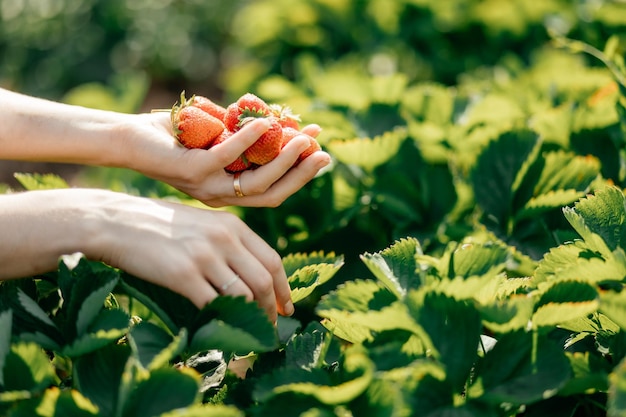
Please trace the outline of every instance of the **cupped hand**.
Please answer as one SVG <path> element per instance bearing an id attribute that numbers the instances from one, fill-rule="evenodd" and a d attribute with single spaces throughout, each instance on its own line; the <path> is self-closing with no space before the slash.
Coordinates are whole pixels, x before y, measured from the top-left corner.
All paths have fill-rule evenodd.
<path id="1" fill-rule="evenodd" d="M 290 141 L 273 161 L 258 168 L 241 173 L 239 180 L 243 197 L 237 197 L 233 186 L 234 176 L 223 169 L 238 157 L 270 127 L 266 119 L 258 119 L 242 128 L 229 139 L 207 150 L 199 149 L 188 149 L 178 144 L 172 133 L 169 113 L 155 112 L 155 113 L 135 115 L 134 120 L 126 126 L 126 131 L 121 135 L 125 138 L 121 151 L 124 156 L 124 166 L 138 171 L 148 176 L 165 182 L 209 206 L 218 207 L 229 205 L 256 207 L 276 207 L 316 176 L 319 171 L 330 163 L 330 156 L 324 151 L 315 152 L 295 167 L 293 166 L 298 157 L 309 145 L 307 137 L 303 135 Z M 313 124 L 303 127 L 302 132 L 315 138 L 322 129 L 317 125 Z"/>

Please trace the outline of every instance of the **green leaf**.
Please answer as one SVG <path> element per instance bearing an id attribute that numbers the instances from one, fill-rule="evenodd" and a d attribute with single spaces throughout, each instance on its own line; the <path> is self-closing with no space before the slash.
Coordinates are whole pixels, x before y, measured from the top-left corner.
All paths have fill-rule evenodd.
<path id="1" fill-rule="evenodd" d="M 563 190 L 556 190 L 537 195 L 528 200 L 524 206 L 515 213 L 515 220 L 518 222 L 525 219 L 530 219 L 550 210 L 559 209 L 574 202 L 585 195 L 583 192 L 572 189 L 565 189 Z"/>
<path id="2" fill-rule="evenodd" d="M 288 392 L 312 397 L 324 404 L 331 405 L 345 404 L 354 399 L 366 390 L 371 383 L 374 373 L 374 365 L 365 354 L 355 349 L 349 349 L 341 363 L 340 381 L 333 382 L 328 375 L 317 370 L 307 371 L 300 368 L 283 368 L 264 378 L 254 389 L 253 395 L 256 401 L 266 401 L 273 396 Z"/>
<path id="3" fill-rule="evenodd" d="M 532 320 L 533 325 L 537 327 L 546 327 L 550 329 L 557 325 L 588 316 L 588 315 L 597 311 L 599 303 L 599 296 L 595 287 L 587 283 L 579 281 L 558 281 L 545 286 L 546 288 L 540 287 L 541 294 L 536 304 L 536 310 L 533 315 Z"/>
<path id="4" fill-rule="evenodd" d="M 479 156 L 471 173 L 471 179 L 476 201 L 485 214 L 503 228 L 507 225 L 507 220 L 512 214 L 514 195 L 517 190 L 520 175 L 523 171 L 523 167 L 527 167 L 535 157 L 541 142 L 536 133 L 528 130 L 519 130 L 502 133 L 497 139 L 491 141 Z"/>
<path id="5" fill-rule="evenodd" d="M 540 196 L 540 195 L 561 190 L 575 190 L 579 192 L 584 192 L 591 183 L 600 173 L 601 164 L 599 160 L 591 155 L 585 156 L 576 155 L 572 152 L 558 151 L 544 153 L 544 164 L 543 169 L 534 190 L 534 196 Z"/>
<path id="6" fill-rule="evenodd" d="M 479 311 L 485 327 L 496 333 L 506 333 L 527 328 L 532 316 L 534 306 L 534 302 L 532 298 L 524 296 L 512 296 L 501 300 L 496 300 L 491 303 L 477 306 L 478 311 Z"/>
<path id="7" fill-rule="evenodd" d="M 199 310 L 189 299 L 168 289 L 130 275 L 122 273 L 121 287 L 126 293 L 135 298 L 158 316 L 161 321 L 166 325 L 172 334 L 178 334 L 181 328 L 185 327 L 189 327 L 198 314 Z M 178 279 L 177 276 L 172 279 Z"/>
<path id="8" fill-rule="evenodd" d="M 507 246 L 500 242 L 486 242 L 484 243 L 465 243 L 459 246 L 452 254 L 452 267 L 448 272 L 448 278 L 461 277 L 468 278 L 473 276 L 494 275 L 503 272 L 507 264 L 510 260 L 510 254 Z"/>
<path id="9" fill-rule="evenodd" d="M 15 173 L 14 176 L 23 187 L 27 190 L 35 190 L 58 189 L 70 188 L 65 180 L 55 174 L 20 173 Z"/>
<path id="10" fill-rule="evenodd" d="M 70 339 L 84 335 L 88 327 L 104 307 L 104 302 L 116 285 L 119 279 L 119 273 L 114 269 L 104 264 L 87 260 L 83 255 L 70 257 L 64 256 L 59 263 L 59 286 L 64 300 L 61 315 L 64 320 L 62 325 L 66 338 Z"/>
<path id="11" fill-rule="evenodd" d="M 475 381 L 468 391 L 468 396 L 493 405 L 498 406 L 504 403 L 514 405 L 526 405 L 552 397 L 562 388 L 571 377 L 571 369 L 562 347 L 545 336 L 518 331 L 504 334 L 499 339 L 495 345 L 478 364 L 475 370 Z"/>
<path id="12" fill-rule="evenodd" d="M 181 409 L 174 410 L 169 412 L 162 413 L 159 417 L 245 417 L 245 413 L 234 406 L 205 404 L 194 404 L 194 405 Z"/>
<path id="13" fill-rule="evenodd" d="M 396 296 L 376 282 L 372 281 L 355 280 L 339 285 L 336 290 L 322 297 L 316 308 L 316 313 L 321 317 L 325 318 L 324 326 L 340 338 L 356 343 L 372 337 L 371 331 L 377 332 L 386 330 L 403 329 L 420 334 L 420 330 L 409 316 L 405 306 L 397 300 Z"/>
<path id="14" fill-rule="evenodd" d="M 595 251 L 585 242 L 578 241 L 552 248 L 539 263 L 535 273 L 534 281 L 538 284 L 545 281 L 558 280 L 579 279 L 589 283 L 600 283 L 614 281 L 621 281 L 626 274 L 626 263 L 622 260 L 624 256 L 623 250 L 619 248 L 612 254 L 599 236 L 594 234 L 594 248 L 598 248 L 603 252 Z"/>
<path id="15" fill-rule="evenodd" d="M 86 417 L 101 416 L 97 407 L 86 398 L 79 392 L 75 390 L 61 390 L 56 387 L 51 387 L 44 392 L 43 396 L 24 401 L 11 410 L 8 417 L 32 417 L 36 416 L 47 417 L 61 416 L 68 417 Z"/>
<path id="16" fill-rule="evenodd" d="M 608 378 L 613 366 L 602 358 L 587 351 L 585 352 L 566 352 L 566 355 L 570 362 L 573 373 L 573 378 L 559 391 L 559 395 L 565 396 L 581 394 L 589 394 L 595 392 L 607 392 L 609 388 Z"/>
<path id="17" fill-rule="evenodd" d="M 623 225 L 626 218 L 626 200 L 622 191 L 615 187 L 607 187 L 577 202 L 573 208 L 565 208 L 564 213 L 567 219 L 581 236 L 588 244 L 592 244 L 592 238 L 591 233 L 599 235 L 611 251 L 622 245 L 626 245 L 626 227 Z"/>
<path id="18" fill-rule="evenodd" d="M 626 359 L 622 359 L 613 370 L 609 377 L 610 386 L 609 387 L 607 402 L 607 415 L 612 416 L 620 416 L 626 414 Z"/>
<path id="19" fill-rule="evenodd" d="M 73 376 L 75 385 L 79 391 L 98 407 L 102 416 L 114 416 L 119 407 L 120 397 L 120 388 L 127 361 L 131 352 L 127 346 L 111 344 L 80 357 L 73 361 Z"/>
<path id="20" fill-rule="evenodd" d="M 380 281 L 384 285 L 399 298 L 403 298 L 406 294 L 408 290 L 417 288 L 421 282 L 420 277 L 417 272 L 418 267 L 416 256 L 422 254 L 421 247 L 417 239 L 411 238 L 407 238 L 397 241 L 389 247 L 373 254 L 367 253 L 361 255 L 360 258 L 368 268 Z"/>
<path id="21" fill-rule="evenodd" d="M 34 343 L 28 342 L 19 342 L 11 345 L 11 349 L 4 359 L 3 375 L 4 381 L 4 390 L 9 391 L 27 391 L 33 393 L 37 393 L 44 390 L 55 378 L 55 371 L 46 354 L 40 346 Z"/>
<path id="22" fill-rule="evenodd" d="M 140 381 L 136 386 L 125 404 L 122 417 L 134 417 L 139 415 L 152 416 L 157 416 L 163 413 L 191 406 L 198 399 L 200 383 L 199 374 L 189 370 L 185 371 L 172 368 L 162 368 L 150 372 L 148 378 Z"/>
<path id="23" fill-rule="evenodd" d="M 456 300 L 439 293 L 427 293 L 423 295 L 418 292 L 412 292 L 407 297 L 406 302 L 410 314 L 428 335 L 435 349 L 434 355 L 445 367 L 447 380 L 456 392 L 461 392 L 473 365 L 476 360 L 481 330 L 481 318 L 475 307 L 471 303 L 464 300 Z"/>
<path id="24" fill-rule="evenodd" d="M 196 330 L 192 332 L 189 349 L 194 352 L 203 350 L 218 349 L 227 352 L 235 352 L 246 355 L 250 352 L 264 352 L 276 348 L 278 344 L 278 336 L 275 328 L 268 318 L 266 313 L 260 308 L 256 302 L 247 302 L 243 296 L 239 297 L 219 296 L 204 307 L 197 319 L 199 323 L 207 323 L 198 325 Z"/>
<path id="25" fill-rule="evenodd" d="M 12 314 L 12 310 L 5 310 L 0 313 L 0 391 L 4 385 L 4 373 L 3 371 L 6 358 L 10 351 L 11 347 Z"/>
<path id="26" fill-rule="evenodd" d="M 295 367 L 305 369 L 310 369 L 317 368 L 324 359 L 323 356 L 328 341 L 325 333 L 315 330 L 315 331 L 303 333 L 295 336 L 285 348 L 285 367 Z"/>
<path id="27" fill-rule="evenodd" d="M 129 325 L 129 317 L 122 309 L 113 309 L 111 310 L 102 310 L 91 324 L 86 333 L 77 337 L 70 343 L 61 348 L 61 353 L 66 356 L 71 357 L 75 357 L 97 350 L 110 343 L 117 341 L 126 335 Z"/>
<path id="28" fill-rule="evenodd" d="M 401 390 L 398 389 L 397 385 L 388 381 L 374 379 L 369 386 L 365 394 L 358 397 L 351 403 L 351 410 L 354 416 L 382 417 L 406 415 L 410 415 L 411 409 Z"/>
<path id="29" fill-rule="evenodd" d="M 343 264 L 342 260 L 341 263 L 328 263 L 302 266 L 287 277 L 291 288 L 291 299 L 294 304 L 301 301 L 310 295 L 316 288 L 330 280 L 337 272 Z"/>
<path id="30" fill-rule="evenodd" d="M 165 366 L 184 349 L 187 343 L 187 331 L 184 327 L 178 335 L 173 337 L 161 327 L 151 322 L 143 321 L 132 327 L 128 335 L 129 344 L 136 355 L 141 365 L 148 370 L 153 370 Z"/>
<path id="31" fill-rule="evenodd" d="M 357 138 L 349 140 L 332 140 L 326 145 L 329 152 L 339 161 L 345 164 L 353 164 L 358 166 L 369 172 L 373 171 L 376 167 L 383 164 L 388 161 L 396 155 L 400 147 L 407 137 L 406 131 L 402 129 L 398 129 L 393 131 L 387 131 L 381 135 L 370 138 Z"/>
<path id="32" fill-rule="evenodd" d="M 600 302 L 599 311 L 606 315 L 609 319 L 619 326 L 624 331 L 626 331 L 626 292 L 621 292 L 617 293 L 613 292 L 604 292 L 600 294 Z"/>
<path id="33" fill-rule="evenodd" d="M 10 326 L 13 334 L 20 337 L 21 340 L 35 342 L 48 349 L 58 349 L 63 342 L 63 337 L 48 315 L 41 308 L 35 300 L 34 300 L 19 287 L 17 282 L 12 281 L 0 283 L 0 304 L 3 308 L 10 308 L 12 312 L 12 326 Z"/>
<path id="34" fill-rule="evenodd" d="M 322 264 L 332 264 L 338 267 L 344 265 L 344 259 L 342 255 L 337 256 L 334 252 L 326 253 L 319 251 L 318 252 L 302 253 L 292 253 L 285 256 L 282 259 L 283 266 L 288 277 L 295 273 L 298 270 L 306 266 Z"/>

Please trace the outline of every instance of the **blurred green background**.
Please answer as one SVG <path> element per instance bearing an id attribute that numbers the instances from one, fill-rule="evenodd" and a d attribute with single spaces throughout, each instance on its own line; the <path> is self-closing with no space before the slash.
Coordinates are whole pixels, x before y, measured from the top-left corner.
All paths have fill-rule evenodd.
<path id="1" fill-rule="evenodd" d="M 626 26 L 626 2 L 620 0 L 227 0 L 0 0 L 0 85 L 27 93 L 60 100 L 73 89 L 88 83 L 101 83 L 109 87 L 121 110 L 135 111 L 143 104 L 142 87 L 150 100 L 161 101 L 163 96 L 176 98 L 182 88 L 226 102 L 247 91 L 256 90 L 260 81 L 272 75 L 298 80 L 314 63 L 321 67 L 338 65 L 357 66 L 372 75 L 403 73 L 410 83 L 421 80 L 430 80 L 449 85 L 457 84 L 460 75 L 507 62 L 529 62 L 533 54 L 549 40 L 548 29 L 553 30 L 601 48 L 611 34 L 624 34 Z M 132 85 L 141 100 L 121 100 Z M 113 102 L 104 101 L 101 106 L 114 106 Z"/>

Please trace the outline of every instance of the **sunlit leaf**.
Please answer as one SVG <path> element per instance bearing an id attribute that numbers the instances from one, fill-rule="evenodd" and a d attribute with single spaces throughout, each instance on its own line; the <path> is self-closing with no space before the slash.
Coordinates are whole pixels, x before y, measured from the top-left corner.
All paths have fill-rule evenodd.
<path id="1" fill-rule="evenodd" d="M 324 404 L 335 405 L 346 403 L 352 400 L 365 391 L 371 382 L 374 374 L 374 365 L 365 354 L 352 350 L 348 350 L 342 362 L 341 380 L 335 382 L 331 380 L 327 374 L 314 371 L 310 372 L 294 368 L 287 368 L 279 370 L 263 379 L 262 383 L 258 384 L 253 394 L 256 400 L 264 401 L 273 396 L 287 392 L 291 392 L 306 396 L 311 396 Z"/>
<path id="2" fill-rule="evenodd" d="M 151 322 L 144 321 L 132 327 L 128 335 L 129 344 L 137 356 L 141 365 L 150 370 L 157 369 L 167 365 L 176 355 L 180 354 L 186 345 L 187 341 L 187 331 L 184 327 L 177 336 L 172 336 L 161 327 Z"/>
<path id="3" fill-rule="evenodd" d="M 199 395 L 200 378 L 198 374 L 189 370 L 180 370 L 172 368 L 162 368 L 150 372 L 149 377 L 139 382 L 133 391 L 125 404 L 122 416 L 127 417 L 141 415 L 154 416 L 166 412 L 190 406 L 196 401 Z"/>
<path id="4" fill-rule="evenodd" d="M 360 256 L 361 259 L 372 273 L 391 291 L 399 298 L 404 297 L 409 289 L 416 288 L 420 285 L 420 278 L 417 271 L 418 267 L 416 255 L 422 254 L 421 247 L 417 239 L 411 238 L 407 238 L 395 242 L 389 247 L 381 251 L 372 254 L 366 253 Z"/>
<path id="5" fill-rule="evenodd" d="M 15 173 L 14 176 L 26 190 L 36 190 L 59 189 L 70 188 L 67 182 L 56 174 L 21 173 Z"/>
<path id="6" fill-rule="evenodd" d="M 99 409 L 79 392 L 75 390 L 61 390 L 57 387 L 51 387 L 45 391 L 41 397 L 35 398 L 18 404 L 16 408 L 10 411 L 9 417 L 32 417 L 39 416 L 43 417 L 56 416 L 79 417 L 87 417 L 100 416 Z"/>
<path id="7" fill-rule="evenodd" d="M 397 130 L 393 131 L 389 131 L 379 136 L 372 138 L 358 138 L 347 140 L 335 140 L 331 141 L 327 144 L 327 148 L 330 153 L 341 162 L 347 164 L 353 164 L 363 168 L 367 171 L 371 171 L 376 167 L 386 162 L 396 155 L 402 143 L 407 137 L 406 131 L 402 130 Z"/>

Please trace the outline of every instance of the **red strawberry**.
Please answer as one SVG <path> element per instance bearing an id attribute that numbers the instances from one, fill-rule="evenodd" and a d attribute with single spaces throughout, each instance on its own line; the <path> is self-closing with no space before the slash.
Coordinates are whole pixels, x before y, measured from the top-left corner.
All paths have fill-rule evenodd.
<path id="1" fill-rule="evenodd" d="M 192 99 L 192 105 L 201 109 L 215 117 L 223 121 L 226 110 L 224 107 L 218 104 L 206 97 L 202 96 L 195 95 Z"/>
<path id="2" fill-rule="evenodd" d="M 253 165 L 248 162 L 244 155 L 240 155 L 237 159 L 228 165 L 224 169 L 231 173 L 243 171 L 248 169 L 253 168 Z M 216 139 L 213 145 L 214 146 L 227 140 L 234 134 L 226 129 L 225 129 L 221 135 Z"/>
<path id="3" fill-rule="evenodd" d="M 201 148 L 206 149 L 210 147 L 215 140 L 222 132 L 225 128 L 223 122 L 200 109 L 191 105 L 193 98 L 186 100 L 183 92 L 181 95 L 181 103 L 172 107 L 171 112 L 171 119 L 173 132 L 178 141 L 184 146 L 188 148 Z"/>
<path id="4" fill-rule="evenodd" d="M 255 95 L 250 93 L 247 93 L 242 96 L 234 103 L 231 104 L 226 108 L 226 112 L 224 118 L 224 122 L 227 129 L 234 132 L 240 129 L 248 118 L 268 117 L 272 113 L 268 104 L 264 101 Z"/>
<path id="5" fill-rule="evenodd" d="M 305 159 L 313 153 L 321 149 L 321 147 L 315 138 L 311 136 L 305 134 L 293 128 L 289 127 L 283 128 L 283 133 L 282 148 L 291 140 L 295 137 L 299 135 L 304 135 L 308 137 L 309 141 L 309 147 L 304 151 L 300 154 L 293 166 L 297 166 L 301 161 Z"/>
<path id="6" fill-rule="evenodd" d="M 259 165 L 263 165 L 274 159 L 279 153 L 282 147 L 282 132 L 283 128 L 275 117 L 269 117 L 271 124 L 270 128 L 260 136 L 258 140 L 247 149 L 244 154 L 248 161 Z"/>
<path id="7" fill-rule="evenodd" d="M 272 111 L 273 115 L 279 119 L 279 123 L 284 127 L 290 127 L 294 129 L 299 130 L 301 120 L 299 115 L 293 113 L 290 107 L 282 105 L 275 104 L 271 104 L 270 108 Z"/>

